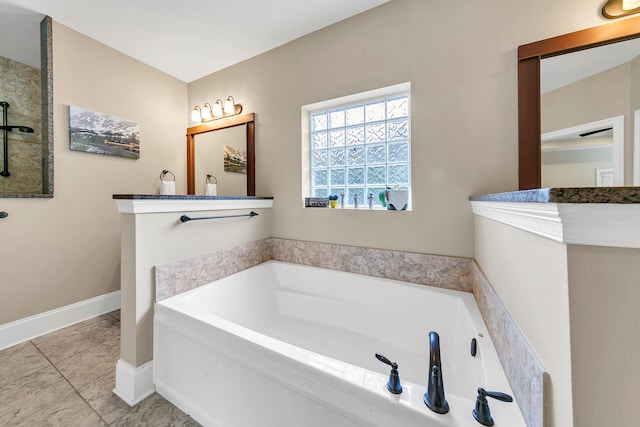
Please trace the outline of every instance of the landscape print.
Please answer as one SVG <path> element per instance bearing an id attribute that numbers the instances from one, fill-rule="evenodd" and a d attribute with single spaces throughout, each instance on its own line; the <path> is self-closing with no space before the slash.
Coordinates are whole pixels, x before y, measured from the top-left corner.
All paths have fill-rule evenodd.
<path id="1" fill-rule="evenodd" d="M 236 148 L 226 145 L 224 147 L 224 171 L 229 172 L 243 173 L 246 174 L 247 172 L 247 159 L 246 150 L 242 148 Z"/>
<path id="2" fill-rule="evenodd" d="M 132 121 L 89 110 L 74 106 L 70 106 L 69 120 L 70 138 L 70 150 L 82 151 L 91 153 L 102 154 L 138 159 L 140 151 L 139 124 Z"/>

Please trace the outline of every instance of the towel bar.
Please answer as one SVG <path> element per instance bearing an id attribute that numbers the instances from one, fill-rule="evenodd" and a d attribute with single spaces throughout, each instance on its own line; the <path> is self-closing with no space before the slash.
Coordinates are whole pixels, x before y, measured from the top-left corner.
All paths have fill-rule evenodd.
<path id="1" fill-rule="evenodd" d="M 245 214 L 234 215 L 218 216 L 192 218 L 186 215 L 182 215 L 179 220 L 184 223 L 185 222 L 196 220 L 218 219 L 226 218 L 247 217 L 253 217 L 258 215 L 258 213 L 252 211 L 251 213 Z"/>

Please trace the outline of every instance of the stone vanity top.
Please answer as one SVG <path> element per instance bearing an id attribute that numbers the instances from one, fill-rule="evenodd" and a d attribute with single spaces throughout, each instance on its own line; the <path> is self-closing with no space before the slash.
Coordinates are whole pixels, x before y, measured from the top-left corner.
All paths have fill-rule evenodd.
<path id="1" fill-rule="evenodd" d="M 599 203 L 622 204 L 635 204 L 640 203 L 640 187 L 586 187 L 584 188 L 546 188 L 509 192 L 470 196 L 468 200 L 473 201 L 506 202 L 508 203 L 519 202 L 548 203 Z"/>
<path id="2" fill-rule="evenodd" d="M 215 196 L 193 195 L 159 195 L 137 194 L 114 194 L 113 199 L 145 200 L 272 200 L 274 197 L 250 196 Z"/>

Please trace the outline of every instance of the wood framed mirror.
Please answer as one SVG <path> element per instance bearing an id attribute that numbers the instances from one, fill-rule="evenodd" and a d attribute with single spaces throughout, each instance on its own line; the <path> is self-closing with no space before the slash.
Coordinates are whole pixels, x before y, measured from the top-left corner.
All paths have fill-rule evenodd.
<path id="1" fill-rule="evenodd" d="M 211 132 L 243 126 L 245 127 L 246 157 L 246 196 L 255 196 L 255 117 L 254 113 L 248 113 L 219 119 L 196 126 L 188 128 L 186 136 L 187 140 L 187 195 L 196 195 L 196 136 L 206 134 Z M 222 153 L 220 153 L 220 159 L 222 159 Z"/>
<path id="2" fill-rule="evenodd" d="M 519 46 L 518 51 L 518 175 L 520 190 L 540 188 L 542 178 L 541 169 L 542 165 L 541 156 L 541 94 L 540 90 L 541 64 L 541 59 L 601 46 L 640 37 L 640 17 L 634 17 L 543 40 Z"/>

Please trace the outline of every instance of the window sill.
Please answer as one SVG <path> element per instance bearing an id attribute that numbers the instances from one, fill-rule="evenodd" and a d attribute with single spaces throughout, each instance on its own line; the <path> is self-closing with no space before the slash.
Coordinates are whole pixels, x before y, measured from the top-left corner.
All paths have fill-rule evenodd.
<path id="1" fill-rule="evenodd" d="M 404 212 L 402 211 L 394 210 L 390 210 L 386 208 L 380 207 L 374 207 L 370 209 L 366 206 L 355 208 L 352 206 L 347 206 L 343 208 L 341 207 L 332 208 L 328 207 L 305 207 L 305 209 L 314 210 L 321 210 L 344 211 L 377 211 L 398 212 Z M 411 209 L 409 208 L 403 211 L 406 212 L 411 211 Z"/>

